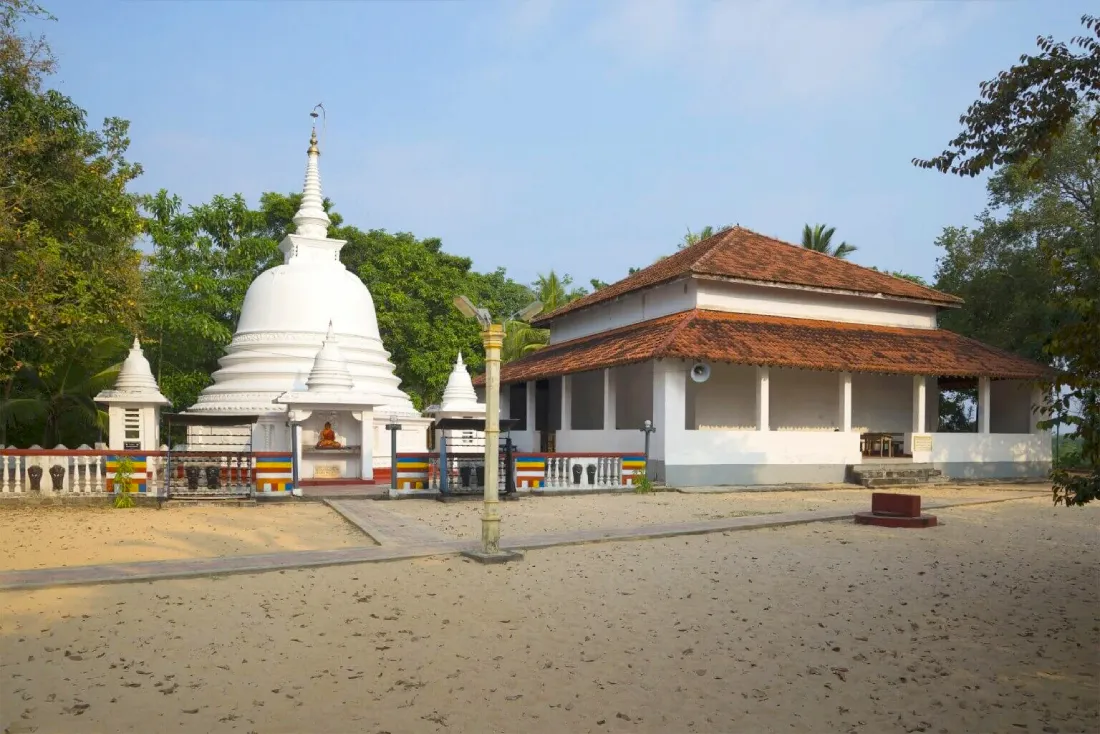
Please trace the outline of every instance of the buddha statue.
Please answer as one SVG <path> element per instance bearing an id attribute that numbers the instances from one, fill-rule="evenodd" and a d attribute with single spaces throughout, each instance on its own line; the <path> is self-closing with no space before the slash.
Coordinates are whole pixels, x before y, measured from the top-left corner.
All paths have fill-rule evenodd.
<path id="1" fill-rule="evenodd" d="M 343 448 L 341 444 L 335 440 L 336 436 L 330 422 L 325 422 L 324 426 L 320 433 L 320 439 L 316 445 L 317 449 L 336 449 Z"/>

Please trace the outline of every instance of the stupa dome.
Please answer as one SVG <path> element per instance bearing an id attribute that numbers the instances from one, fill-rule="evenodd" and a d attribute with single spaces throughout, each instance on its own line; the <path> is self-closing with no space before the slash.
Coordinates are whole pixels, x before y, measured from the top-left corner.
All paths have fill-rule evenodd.
<path id="1" fill-rule="evenodd" d="M 340 262 L 339 255 L 344 241 L 327 238 L 329 220 L 324 211 L 318 162 L 320 156 L 314 131 L 307 154 L 307 165 L 301 207 L 294 218 L 298 232 L 289 235 L 279 244 L 285 262 L 260 274 L 247 291 L 235 334 L 212 377 L 214 383 L 205 389 L 188 412 L 252 415 L 283 412 L 287 407 L 274 401 L 285 392 L 304 392 L 328 333 L 339 342 L 339 351 L 356 393 L 375 395 L 386 403 L 380 409 L 396 415 L 417 415 L 407 394 L 403 392 L 380 337 L 373 300 L 367 287 Z"/>
<path id="2" fill-rule="evenodd" d="M 309 392 L 320 391 L 324 392 L 349 391 L 354 387 L 353 379 L 336 343 L 333 327 L 330 321 L 329 329 L 322 347 L 315 357 L 313 367 L 306 382 Z"/>
<path id="3" fill-rule="evenodd" d="M 459 352 L 456 362 L 450 375 L 438 411 L 442 413 L 484 414 L 485 410 L 485 405 L 479 403 L 470 375 Z"/>
<path id="4" fill-rule="evenodd" d="M 118 402 L 125 402 L 166 405 L 171 403 L 160 391 L 152 372 L 150 365 L 143 353 L 139 340 L 135 337 L 128 356 L 121 366 L 114 389 L 100 392 L 96 397 L 96 401 L 105 403 Z"/>

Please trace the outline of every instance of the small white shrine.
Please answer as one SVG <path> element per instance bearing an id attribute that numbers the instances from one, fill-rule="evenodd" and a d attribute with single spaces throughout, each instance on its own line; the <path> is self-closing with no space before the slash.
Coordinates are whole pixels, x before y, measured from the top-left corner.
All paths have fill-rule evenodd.
<path id="1" fill-rule="evenodd" d="M 384 425 L 393 416 L 404 426 L 398 437 L 399 452 L 426 452 L 428 420 L 420 415 L 404 391 L 381 340 L 372 296 L 362 281 L 339 261 L 344 241 L 328 238 L 329 217 L 324 210 L 318 162 L 320 154 L 315 129 L 310 140 L 301 207 L 293 219 L 297 229 L 279 244 L 285 262 L 258 275 L 247 292 L 235 334 L 210 384 L 187 414 L 260 416 L 252 429 L 242 428 L 241 442 L 260 452 L 293 452 L 300 483 L 373 479 L 373 468 L 390 466 L 390 436 Z M 195 429 L 188 438 L 192 448 L 202 445 L 201 431 Z"/>
<path id="2" fill-rule="evenodd" d="M 114 388 L 100 392 L 94 400 L 108 406 L 109 426 L 109 437 L 108 448 L 112 450 L 157 450 L 159 443 L 160 410 L 163 406 L 170 405 L 170 401 L 160 392 L 149 363 L 143 353 L 139 340 L 135 338 L 129 354 L 122 365 Z"/>
<path id="3" fill-rule="evenodd" d="M 456 362 L 450 375 L 440 404 L 427 408 L 425 413 L 436 420 L 451 418 L 485 420 L 486 411 L 484 403 L 479 403 L 472 379 L 459 352 Z M 484 431 L 451 429 L 436 429 L 436 447 L 441 436 L 445 438 L 448 451 L 467 452 L 483 451 L 485 446 L 485 436 Z"/>

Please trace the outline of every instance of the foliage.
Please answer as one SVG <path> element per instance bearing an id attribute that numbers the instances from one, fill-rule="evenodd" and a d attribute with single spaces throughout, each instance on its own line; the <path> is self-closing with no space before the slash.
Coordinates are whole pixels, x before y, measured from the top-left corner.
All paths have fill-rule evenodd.
<path id="1" fill-rule="evenodd" d="M 108 430 L 107 413 L 98 409 L 94 401 L 95 395 L 113 385 L 121 367 L 116 358 L 125 351 L 125 344 L 115 338 L 107 338 L 78 352 L 70 352 L 65 362 L 48 371 L 39 372 L 29 364 L 23 365 L 10 384 L 13 389 L 0 404 L 0 445 L 30 446 L 35 444 L 48 448 L 61 444 L 72 447 L 93 443 Z"/>
<path id="2" fill-rule="evenodd" d="M 900 278 L 925 287 L 931 287 L 930 285 L 923 277 L 899 271 L 881 270 L 875 266 L 871 266 L 870 269 L 875 271 L 882 272 L 893 277 Z"/>
<path id="3" fill-rule="evenodd" d="M 114 504 L 115 508 L 130 508 L 135 506 L 130 488 L 134 473 L 134 462 L 130 456 L 121 456 L 118 460 L 113 479 L 113 489 L 115 493 Z"/>
<path id="4" fill-rule="evenodd" d="M 652 483 L 645 470 L 636 472 L 632 477 L 633 491 L 639 494 L 650 493 L 654 490 Z"/>
<path id="5" fill-rule="evenodd" d="M 980 97 L 959 120 L 964 129 L 950 144 L 950 149 L 929 160 L 913 159 L 914 165 L 971 177 L 994 166 L 1026 164 L 1027 174 L 1040 176 L 1047 155 L 1072 124 L 1081 109 L 1090 109 L 1083 123 L 1093 137 L 1090 154 L 1095 158 L 1100 154 L 1096 136 L 1100 131 L 1100 45 L 1100 18 L 1085 15 L 1080 19 L 1088 34 L 1075 37 L 1070 44 L 1080 50 L 1075 52 L 1063 42 L 1056 42 L 1049 36 L 1037 38 L 1040 54 L 1021 56 L 1019 64 L 980 85 Z"/>
<path id="6" fill-rule="evenodd" d="M 531 284 L 531 288 L 537 300 L 543 304 L 542 313 L 549 313 L 587 294 L 586 288 L 573 285 L 573 277 L 567 274 L 559 276 L 552 270 L 547 274 L 539 274 L 535 282 Z"/>
<path id="7" fill-rule="evenodd" d="M 982 86 L 981 97 L 960 120 L 965 128 L 942 155 L 929 161 L 913 160 L 919 166 L 971 177 L 993 166 L 1003 166 L 989 183 L 991 206 L 1008 214 L 1001 220 L 983 216 L 981 229 L 1018 244 L 1025 256 L 1015 258 L 1040 278 L 1017 277 L 999 286 L 1018 298 L 1017 289 L 1035 292 L 1036 319 L 1048 319 L 1049 328 L 1040 332 L 1046 360 L 1060 368 L 1044 385 L 1051 398 L 1042 427 L 1068 424 L 1081 441 L 1082 459 L 1093 468 L 1079 473 L 1057 466 L 1052 473 L 1054 503 L 1082 505 L 1100 497 L 1100 338 L 1100 218 L 1100 22 L 1098 18 L 1085 15 L 1081 22 L 1094 37 L 1080 36 L 1072 40 L 1080 54 L 1048 37 L 1039 39 L 1040 55 L 1022 57 L 1020 63 Z M 983 242 L 965 249 L 982 251 Z"/>
<path id="8" fill-rule="evenodd" d="M 242 196 L 216 196 L 209 202 L 184 210 L 180 199 L 162 190 L 154 195 L 142 197 L 141 204 L 148 214 L 144 228 L 154 248 L 144 275 L 145 315 L 144 331 L 150 341 L 148 355 L 163 392 L 180 411 L 193 404 L 233 334 L 247 290 L 255 276 L 282 260 L 277 245 L 289 227 L 297 202 L 296 197 L 265 193 L 259 210 L 250 209 Z"/>
<path id="9" fill-rule="evenodd" d="M 832 239 L 835 233 L 835 227 L 828 227 L 823 224 L 813 225 L 805 224 L 802 234 L 802 244 L 804 248 L 842 259 L 855 252 L 858 248 L 845 242 L 832 246 Z"/>
<path id="10" fill-rule="evenodd" d="M 944 433 L 976 432 L 976 418 L 977 390 L 973 388 L 956 390 L 944 390 L 939 393 L 939 424 L 936 431 Z"/>
<path id="11" fill-rule="evenodd" d="M 128 122 L 113 117 L 105 121 L 102 131 L 87 127 L 84 110 L 62 93 L 42 87 L 55 65 L 45 40 L 21 35 L 19 24 L 28 17 L 49 17 L 40 8 L 23 0 L 4 0 L 0 5 L 0 222 L 0 376 L 5 394 L 11 394 L 16 375 L 25 367 L 41 377 L 47 377 L 102 340 L 134 329 L 138 321 L 141 257 L 134 244 L 141 225 L 135 200 L 125 188 L 142 170 L 126 160 Z"/>
<path id="12" fill-rule="evenodd" d="M 717 234 L 720 234 L 732 228 L 733 225 L 724 225 L 720 227 L 714 227 L 709 225 L 694 233 L 689 227 L 681 242 L 677 244 L 677 249 L 680 250 L 694 245 Z M 631 269 L 631 273 L 636 271 Z"/>

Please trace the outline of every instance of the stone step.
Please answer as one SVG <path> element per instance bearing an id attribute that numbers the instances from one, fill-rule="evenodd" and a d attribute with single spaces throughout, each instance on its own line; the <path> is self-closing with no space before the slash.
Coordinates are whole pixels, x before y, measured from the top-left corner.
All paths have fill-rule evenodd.
<path id="1" fill-rule="evenodd" d="M 946 484 L 949 480 L 944 477 L 935 477 L 924 479 L 918 479 L 906 477 L 896 477 L 892 478 L 877 478 L 865 479 L 860 482 L 863 486 L 870 488 L 887 487 L 929 485 L 935 485 Z"/>

